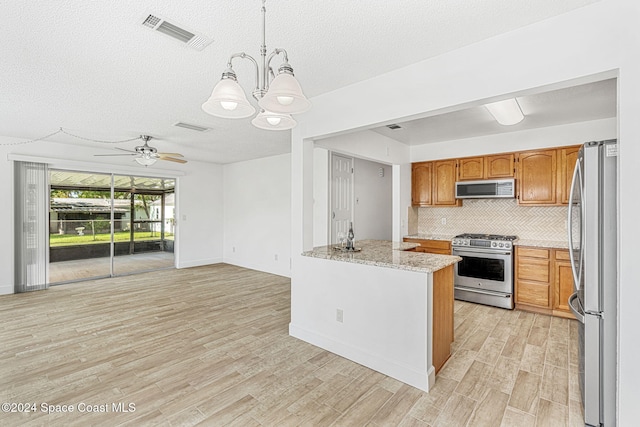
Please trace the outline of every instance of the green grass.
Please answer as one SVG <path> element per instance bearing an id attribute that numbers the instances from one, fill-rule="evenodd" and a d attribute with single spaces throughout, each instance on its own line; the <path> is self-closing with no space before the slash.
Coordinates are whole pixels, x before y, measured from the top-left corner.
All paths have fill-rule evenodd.
<path id="1" fill-rule="evenodd" d="M 50 247 L 59 246 L 102 243 L 107 243 L 111 241 L 109 233 L 97 234 L 93 237 L 90 233 L 85 235 L 69 234 L 50 234 Z M 155 240 L 160 239 L 160 232 L 134 232 L 134 241 Z M 127 231 L 123 232 L 118 232 L 114 233 L 114 241 L 118 242 L 123 241 L 130 241 L 130 232 Z M 173 234 L 165 233 L 165 240 L 173 240 Z"/>

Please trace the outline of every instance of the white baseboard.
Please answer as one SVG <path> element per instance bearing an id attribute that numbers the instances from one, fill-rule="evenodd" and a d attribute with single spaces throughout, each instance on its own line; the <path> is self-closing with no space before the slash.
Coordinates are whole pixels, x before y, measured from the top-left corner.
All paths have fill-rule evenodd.
<path id="1" fill-rule="evenodd" d="M 0 285 L 0 295 L 4 295 L 13 294 L 14 292 L 14 286 L 10 284 L 6 284 L 8 285 Z"/>
<path id="2" fill-rule="evenodd" d="M 213 259 L 208 259 L 194 260 L 182 262 L 179 262 L 176 268 L 180 269 L 183 268 L 197 267 L 201 266 L 214 264 L 218 264 L 223 262 L 223 258 L 217 258 Z"/>
<path id="3" fill-rule="evenodd" d="M 331 352 L 389 376 L 400 381 L 426 392 L 435 384 L 435 367 L 429 366 L 427 372 L 422 372 L 414 368 L 407 366 L 379 357 L 364 350 L 346 343 L 337 341 L 333 339 L 302 328 L 290 323 L 289 326 L 289 335 Z"/>
<path id="4" fill-rule="evenodd" d="M 231 258 L 225 258 L 222 262 L 233 265 L 254 270 L 286 277 L 291 278 L 291 271 L 289 268 L 285 269 L 259 263 L 254 263 Z"/>

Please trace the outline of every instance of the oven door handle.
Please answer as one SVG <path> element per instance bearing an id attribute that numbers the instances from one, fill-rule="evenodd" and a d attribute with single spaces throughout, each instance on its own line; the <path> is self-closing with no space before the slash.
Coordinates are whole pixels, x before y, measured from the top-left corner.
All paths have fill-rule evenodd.
<path id="1" fill-rule="evenodd" d="M 511 255 L 511 251 L 497 251 L 493 250 L 489 251 L 481 249 L 467 248 L 453 248 L 452 250 L 452 254 L 454 255 L 458 255 L 462 253 L 472 253 L 476 254 L 479 253 L 487 255 L 495 254 L 500 255 Z"/>
<path id="2" fill-rule="evenodd" d="M 511 294 L 507 294 L 500 292 L 485 290 L 480 290 L 472 288 L 462 287 L 454 287 L 455 290 L 457 290 L 474 293 L 488 295 L 509 298 L 511 297 Z"/>

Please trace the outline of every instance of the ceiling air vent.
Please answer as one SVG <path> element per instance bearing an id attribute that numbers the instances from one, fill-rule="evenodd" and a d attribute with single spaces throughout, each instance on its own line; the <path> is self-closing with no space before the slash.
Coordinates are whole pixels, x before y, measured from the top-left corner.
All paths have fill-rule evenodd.
<path id="1" fill-rule="evenodd" d="M 174 124 L 174 126 L 192 130 L 200 132 L 205 132 L 209 130 L 210 130 L 210 128 L 192 124 L 181 122 L 179 122 Z"/>
<path id="2" fill-rule="evenodd" d="M 400 125 L 396 124 L 389 124 L 391 125 L 387 125 L 386 127 L 392 130 L 395 130 L 403 128 Z"/>
<path id="3" fill-rule="evenodd" d="M 200 51 L 213 42 L 213 40 L 201 34 L 184 28 L 174 23 L 169 22 L 165 19 L 159 16 L 150 14 L 145 19 L 142 24 L 144 26 L 173 38 L 196 50 Z"/>

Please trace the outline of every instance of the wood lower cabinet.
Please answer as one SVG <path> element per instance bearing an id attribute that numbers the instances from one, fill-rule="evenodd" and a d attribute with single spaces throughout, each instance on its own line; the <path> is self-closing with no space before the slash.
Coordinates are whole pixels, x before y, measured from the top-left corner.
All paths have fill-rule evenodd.
<path id="1" fill-rule="evenodd" d="M 451 355 L 451 345 L 454 340 L 454 275 L 453 266 L 449 266 L 433 273 L 433 319 L 432 332 L 433 336 L 432 347 L 432 360 L 435 371 L 437 374 Z"/>
<path id="2" fill-rule="evenodd" d="M 550 250 L 546 249 L 522 247 L 516 247 L 515 258 L 515 297 L 516 307 L 521 308 L 529 308 L 538 309 L 549 312 L 551 308 L 550 299 L 550 292 L 552 272 L 551 265 Z"/>
<path id="3" fill-rule="evenodd" d="M 516 308 L 520 309 L 569 318 L 574 318 L 568 306 L 568 299 L 572 292 L 573 284 L 568 250 L 558 249 L 525 247 L 517 246 L 515 253 L 515 298 Z"/>
<path id="4" fill-rule="evenodd" d="M 447 240 L 416 239 L 408 238 L 404 238 L 403 241 L 413 243 L 417 243 L 421 246 L 416 247 L 413 251 L 419 252 L 448 255 L 451 255 L 451 241 Z"/>
<path id="5" fill-rule="evenodd" d="M 553 314 L 564 317 L 575 318 L 569 307 L 568 300 L 571 295 L 574 291 L 574 286 L 570 260 L 569 258 L 570 254 L 568 250 L 554 250 L 554 271 L 555 275 L 554 284 L 554 295 Z"/>

